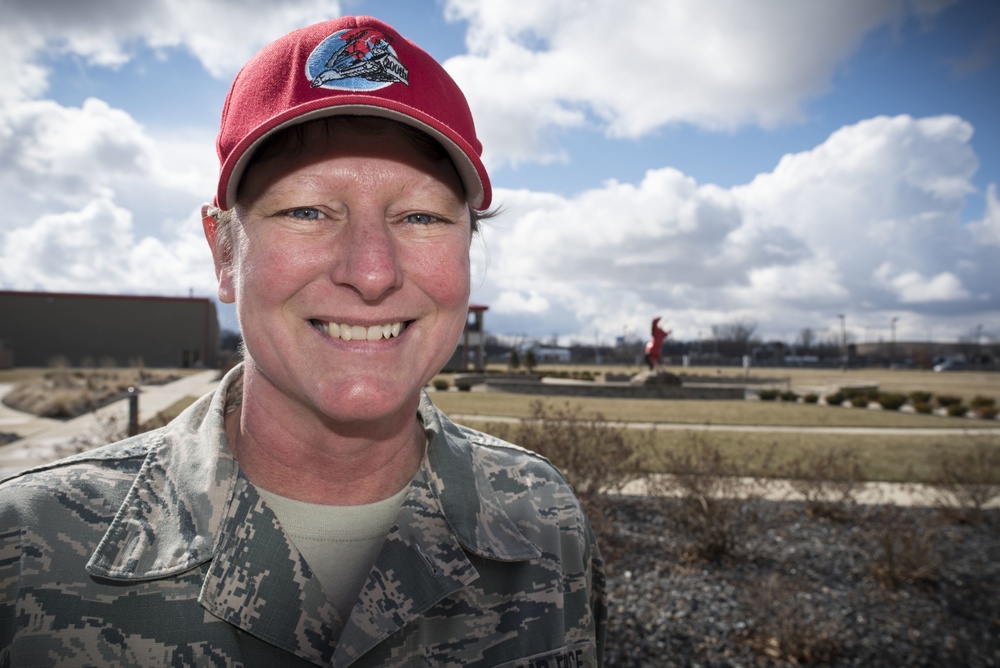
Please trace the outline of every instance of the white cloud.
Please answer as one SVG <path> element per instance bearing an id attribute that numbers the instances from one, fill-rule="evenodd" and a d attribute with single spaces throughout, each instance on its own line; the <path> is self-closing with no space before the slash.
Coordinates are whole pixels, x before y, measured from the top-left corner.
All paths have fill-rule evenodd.
<path id="1" fill-rule="evenodd" d="M 983 219 L 969 224 L 969 230 L 976 242 L 983 245 L 1000 247 L 1000 200 L 997 195 L 997 184 L 990 184 L 986 194 L 986 210 Z"/>
<path id="2" fill-rule="evenodd" d="M 193 4 L 185 0 L 115 1 L 103 3 L 97 12 L 92 4 L 75 2 L 43 3 L 16 0 L 5 3 L 0 37 L 0 196 L 6 207 L 0 222 L 0 284 L 3 288 L 179 294 L 194 290 L 203 295 L 215 294 L 211 260 L 195 212 L 200 203 L 211 199 L 215 174 L 214 131 L 162 126 L 153 134 L 126 111 L 91 97 L 75 108 L 42 98 L 50 83 L 68 75 L 79 76 L 78 59 L 97 67 L 116 68 L 132 59 L 142 45 L 169 57 L 169 49 L 188 50 L 214 76 L 228 78 L 263 44 L 291 29 L 339 14 L 339 4 L 318 0 L 300 0 L 286 3 L 217 1 Z"/>
<path id="3" fill-rule="evenodd" d="M 523 293 L 511 291 L 502 291 L 491 307 L 494 312 L 502 314 L 536 314 L 548 312 L 550 305 L 546 299 L 535 292 Z"/>
<path id="4" fill-rule="evenodd" d="M 579 338 L 596 328 L 626 324 L 638 332 L 654 313 L 687 320 L 673 323 L 681 337 L 740 316 L 759 322 L 764 330 L 792 332 L 847 310 L 855 323 L 894 309 L 928 317 L 1000 307 L 996 267 L 1000 265 L 1000 246 L 981 243 L 998 232 L 996 188 L 990 190 L 988 212 L 982 222 L 962 226 L 961 214 L 978 162 L 969 145 L 973 129 L 960 118 L 945 116 L 921 119 L 901 116 L 874 118 L 840 129 L 815 149 L 784 157 L 774 170 L 731 190 L 700 184 L 674 169 L 650 170 L 638 185 L 615 182 L 565 198 L 501 190 L 499 200 L 510 209 L 487 238 L 491 260 L 483 293 L 515 306 L 530 296 L 532 306 L 550 305 L 538 318 L 562 309 L 575 315 Z"/>
<path id="5" fill-rule="evenodd" d="M 941 301 L 964 300 L 970 296 L 963 286 L 961 280 L 953 273 L 949 271 L 942 272 L 932 277 L 927 277 L 916 271 L 895 272 L 890 264 L 886 263 L 877 268 L 874 272 L 874 277 L 895 292 L 900 302 L 906 304 Z"/>
<path id="6" fill-rule="evenodd" d="M 732 130 L 751 123 L 767 127 L 803 119 L 803 102 L 826 91 L 836 67 L 855 51 L 863 38 L 875 28 L 903 20 L 909 14 L 932 17 L 944 3 L 909 3 L 904 0 L 872 0 L 868 2 L 829 2 L 822 0 L 776 3 L 729 0 L 676 2 L 591 0 L 552 0 L 542 3 L 502 3 L 485 0 L 447 0 L 446 17 L 469 22 L 468 54 L 452 58 L 445 64 L 468 94 L 492 162 L 515 164 L 529 160 L 549 161 L 561 157 L 555 141 L 558 131 L 594 123 L 613 137 L 637 138 L 667 124 L 684 122 L 715 130 Z"/>
<path id="7" fill-rule="evenodd" d="M 69 0 L 61 2 L 36 2 L 32 0 L 5 0 L 4 19 L 0 32 L 0 77 L 0 100 L 35 98 L 43 90 L 47 78 L 63 74 L 42 68 L 36 60 L 45 52 L 49 59 L 65 59 L 67 68 L 72 68 L 71 58 L 76 56 L 93 65 L 115 68 L 131 60 L 138 43 L 159 50 L 178 48 L 186 50 L 199 59 L 207 71 L 218 78 L 230 78 L 263 44 L 296 28 L 340 15 L 339 2 L 327 0 L 292 0 L 276 3 L 266 0 L 209 0 L 193 3 L 188 0 L 104 0 L 97 12 L 94 4 Z"/>
<path id="8" fill-rule="evenodd" d="M 47 100 L 17 103 L 0 114 L 0 152 L 4 157 L 0 179 L 18 183 L 28 194 L 40 199 L 56 197 L 71 202 L 81 196 L 89 197 L 112 182 L 125 176 L 138 177 L 149 176 L 155 148 L 139 124 L 123 111 L 111 108 L 103 101 L 88 98 L 81 108 L 67 108 Z"/>
<path id="9" fill-rule="evenodd" d="M 193 211 L 185 231 L 166 241 L 147 236 L 136 239 L 131 212 L 117 205 L 109 191 L 104 191 L 80 209 L 42 216 L 31 224 L 7 231 L 0 246 L 0 284 L 21 290 L 80 291 L 83 285 L 88 292 L 178 294 L 194 288 L 201 295 L 214 295 L 214 279 L 210 255 Z"/>

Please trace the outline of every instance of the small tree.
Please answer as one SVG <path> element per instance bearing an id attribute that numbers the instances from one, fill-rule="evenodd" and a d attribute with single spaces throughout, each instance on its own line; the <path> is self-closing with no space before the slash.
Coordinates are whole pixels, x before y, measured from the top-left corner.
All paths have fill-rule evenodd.
<path id="1" fill-rule="evenodd" d="M 534 350 L 529 348 L 524 355 L 524 364 L 528 371 L 532 372 L 537 365 L 537 360 L 535 355 Z"/>
<path id="2" fill-rule="evenodd" d="M 520 357 L 516 347 L 512 347 L 510 351 L 508 364 L 510 369 L 515 370 L 519 368 L 521 363 Z"/>

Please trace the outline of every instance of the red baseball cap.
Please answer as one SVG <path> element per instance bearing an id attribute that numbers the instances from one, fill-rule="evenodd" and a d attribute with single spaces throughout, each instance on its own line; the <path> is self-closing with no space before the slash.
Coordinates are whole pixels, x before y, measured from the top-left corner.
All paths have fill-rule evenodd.
<path id="1" fill-rule="evenodd" d="M 383 117 L 416 127 L 439 141 L 449 154 L 464 185 L 469 204 L 478 211 L 488 208 L 492 197 L 490 181 L 481 159 L 482 147 L 477 137 L 471 112 L 464 94 L 443 67 L 421 48 L 398 34 L 391 26 L 371 17 L 347 16 L 296 30 L 264 47 L 238 73 L 227 95 L 216 145 L 221 167 L 215 204 L 224 210 L 233 207 L 241 177 L 255 151 L 270 134 L 295 124 L 333 115 L 358 115 Z"/>

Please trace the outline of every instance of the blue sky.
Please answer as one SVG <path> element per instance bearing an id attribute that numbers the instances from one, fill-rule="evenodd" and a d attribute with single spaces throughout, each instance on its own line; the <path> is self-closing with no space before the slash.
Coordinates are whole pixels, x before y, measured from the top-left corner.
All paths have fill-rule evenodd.
<path id="1" fill-rule="evenodd" d="M 474 250 L 474 301 L 489 305 L 486 328 L 499 335 L 593 341 L 644 331 L 655 314 L 684 339 L 706 334 L 714 324 L 756 322 L 758 335 L 792 342 L 803 328 L 838 337 L 841 312 L 855 341 L 887 336 L 894 316 L 899 339 L 965 338 L 981 324 L 985 337 L 1000 338 L 1000 151 L 1000 4 L 990 0 L 708 1 L 550 0 L 535 4 L 480 1 L 203 2 L 194 16 L 180 0 L 87 3 L 6 2 L 0 54 L 0 202 L 8 213 L 0 224 L 0 289 L 213 295 L 214 279 L 196 210 L 215 190 L 214 135 L 228 84 L 240 64 L 266 42 L 298 26 L 341 13 L 368 13 L 386 20 L 445 64 L 469 96 L 503 215 L 490 224 Z M 235 327 L 231 309 L 223 309 L 223 326 Z"/>

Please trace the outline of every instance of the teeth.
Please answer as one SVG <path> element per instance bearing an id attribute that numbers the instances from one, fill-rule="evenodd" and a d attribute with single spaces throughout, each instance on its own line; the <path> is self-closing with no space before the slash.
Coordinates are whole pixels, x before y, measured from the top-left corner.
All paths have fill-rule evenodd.
<path id="1" fill-rule="evenodd" d="M 333 338 L 339 338 L 346 341 L 372 341 L 397 337 L 403 331 L 403 324 L 398 322 L 380 325 L 365 326 L 331 322 L 313 321 L 314 326 L 320 331 L 327 334 Z"/>

